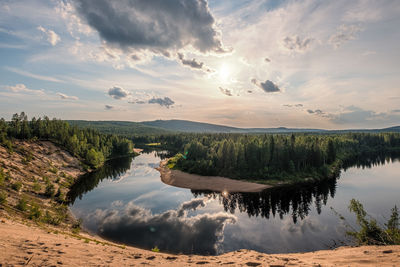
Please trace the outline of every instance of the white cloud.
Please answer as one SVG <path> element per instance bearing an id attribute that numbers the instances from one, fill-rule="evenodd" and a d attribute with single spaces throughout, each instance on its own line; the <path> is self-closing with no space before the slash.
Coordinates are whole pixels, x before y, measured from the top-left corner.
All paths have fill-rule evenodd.
<path id="1" fill-rule="evenodd" d="M 329 43 L 336 49 L 338 48 L 344 43 L 348 41 L 356 39 L 356 35 L 363 29 L 358 25 L 347 25 L 343 24 L 337 28 L 337 32 L 332 35 L 329 39 Z"/>
<path id="2" fill-rule="evenodd" d="M 69 96 L 65 94 L 61 93 L 58 92 L 57 95 L 60 96 L 61 99 L 66 100 L 79 100 L 79 98 L 75 96 Z"/>
<path id="3" fill-rule="evenodd" d="M 47 41 L 53 46 L 54 46 L 61 40 L 59 36 L 52 30 L 46 29 L 44 27 L 40 26 L 36 28 L 45 34 L 47 38 Z"/>
<path id="4" fill-rule="evenodd" d="M 17 84 L 14 86 L 4 86 L 3 88 L 14 93 L 28 94 L 39 95 L 45 95 L 45 94 L 44 90 L 34 90 L 27 87 L 23 84 Z"/>
<path id="5" fill-rule="evenodd" d="M 65 82 L 57 78 L 49 76 L 35 74 L 27 71 L 22 70 L 17 68 L 9 67 L 4 67 L 4 69 L 18 74 L 24 76 L 32 78 L 39 80 L 54 82 Z"/>

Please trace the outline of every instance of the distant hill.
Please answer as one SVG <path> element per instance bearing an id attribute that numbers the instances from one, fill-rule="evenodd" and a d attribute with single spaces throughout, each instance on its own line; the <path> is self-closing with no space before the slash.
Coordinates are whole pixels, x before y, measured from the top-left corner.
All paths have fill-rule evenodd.
<path id="1" fill-rule="evenodd" d="M 83 128 L 90 128 L 95 129 L 103 133 L 110 134 L 131 135 L 154 134 L 167 133 L 171 131 L 153 126 L 148 126 L 138 122 L 118 121 L 96 121 L 74 120 L 68 120 L 67 122 L 78 127 Z"/>
<path id="2" fill-rule="evenodd" d="M 214 124 L 182 120 L 161 120 L 138 122 L 116 121 L 95 121 L 73 120 L 68 121 L 68 122 L 79 127 L 86 127 L 96 129 L 104 133 L 111 133 L 127 135 L 158 134 L 163 134 L 176 132 L 209 133 L 335 133 L 358 132 L 400 132 L 400 126 L 396 126 L 382 129 L 358 129 L 336 130 L 330 130 L 307 128 L 288 128 L 284 127 L 270 128 L 241 128 Z"/>

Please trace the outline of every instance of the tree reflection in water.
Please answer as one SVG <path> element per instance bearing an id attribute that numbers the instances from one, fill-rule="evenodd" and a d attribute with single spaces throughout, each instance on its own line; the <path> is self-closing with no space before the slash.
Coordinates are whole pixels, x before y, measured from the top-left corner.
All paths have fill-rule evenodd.
<path id="1" fill-rule="evenodd" d="M 254 216 L 269 219 L 272 214 L 274 218 L 277 214 L 281 220 L 286 215 L 291 215 L 294 223 L 305 218 L 309 213 L 314 202 L 316 210 L 319 214 L 321 213 L 322 205 L 326 205 L 330 195 L 334 199 L 338 177 L 321 181 L 309 183 L 302 183 L 290 186 L 281 186 L 265 190 L 260 193 L 228 193 L 230 194 L 216 192 L 192 190 L 193 195 L 196 197 L 204 195 L 208 195 L 218 200 L 223 206 L 225 211 L 234 214 L 237 210 L 240 212 L 246 212 L 250 217 Z M 344 170 L 355 166 L 359 168 L 372 168 L 373 166 L 382 165 L 399 159 L 399 153 L 368 153 L 370 154 L 361 155 L 346 161 L 343 165 Z"/>

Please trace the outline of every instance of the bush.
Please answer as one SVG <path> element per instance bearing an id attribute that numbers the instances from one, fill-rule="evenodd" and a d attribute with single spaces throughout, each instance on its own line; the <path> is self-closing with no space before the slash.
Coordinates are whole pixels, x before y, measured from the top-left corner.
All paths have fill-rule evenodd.
<path id="1" fill-rule="evenodd" d="M 376 219 L 372 218 L 368 215 L 363 206 L 359 201 L 353 199 L 350 201 L 349 210 L 355 213 L 357 218 L 356 221 L 361 230 L 348 231 L 347 234 L 355 238 L 356 242 L 360 245 L 400 245 L 400 240 L 399 215 L 398 210 L 396 206 L 391 210 L 391 216 L 387 223 L 386 223 L 384 227 L 379 226 Z"/>
<path id="2" fill-rule="evenodd" d="M 82 221 L 83 220 L 79 219 L 72 225 L 72 232 L 76 234 L 78 234 L 79 233 L 81 229 Z"/>
<path id="3" fill-rule="evenodd" d="M 64 195 L 61 190 L 60 187 L 59 187 L 56 194 L 55 193 L 55 198 L 57 202 L 61 203 L 64 202 Z"/>
<path id="4" fill-rule="evenodd" d="M 48 197 L 53 197 L 55 193 L 55 189 L 53 184 L 49 182 L 46 186 L 44 195 Z"/>
<path id="5" fill-rule="evenodd" d="M 27 201 L 25 197 L 21 198 L 18 202 L 16 206 L 17 209 L 21 211 L 26 211 L 27 209 Z"/>
<path id="6" fill-rule="evenodd" d="M 0 191 L 0 204 L 5 204 L 7 200 L 7 196 L 6 192 Z"/>
<path id="7" fill-rule="evenodd" d="M 41 209 L 39 205 L 37 203 L 33 202 L 30 206 L 30 209 L 28 218 L 31 219 L 39 219 L 42 213 Z"/>
<path id="8" fill-rule="evenodd" d="M 11 187 L 12 189 L 18 192 L 19 192 L 22 187 L 22 183 L 20 182 L 16 182 L 12 184 Z"/>
<path id="9" fill-rule="evenodd" d="M 33 185 L 33 189 L 35 192 L 39 192 L 41 190 L 41 186 L 40 185 L 36 180 Z"/>
<path id="10" fill-rule="evenodd" d="M 0 186 L 4 184 L 5 178 L 5 174 L 2 168 L 0 166 Z"/>

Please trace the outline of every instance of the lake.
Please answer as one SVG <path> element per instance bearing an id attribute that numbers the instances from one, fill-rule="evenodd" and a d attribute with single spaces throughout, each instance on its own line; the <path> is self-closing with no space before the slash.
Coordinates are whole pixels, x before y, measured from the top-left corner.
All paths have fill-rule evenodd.
<path id="1" fill-rule="evenodd" d="M 72 188 L 68 196 L 71 201 L 70 209 L 77 218 L 81 218 L 84 229 L 106 239 L 146 249 L 157 247 L 163 252 L 212 255 L 240 249 L 249 249 L 269 253 L 305 252 L 335 247 L 351 242 L 345 235 L 347 228 L 332 209 L 344 216 L 350 225 L 355 226 L 355 216 L 348 211 L 349 202 L 353 198 L 358 199 L 370 215 L 383 222 L 389 217 L 391 208 L 395 205 L 400 206 L 400 162 L 392 157 L 379 157 L 351 164 L 342 171 L 339 178 L 317 183 L 270 189 L 260 193 L 228 193 L 198 192 L 170 186 L 161 182 L 159 172 L 155 169 L 166 154 L 154 151 L 132 158 L 122 158 L 109 161 L 101 168 L 80 178 Z"/>

